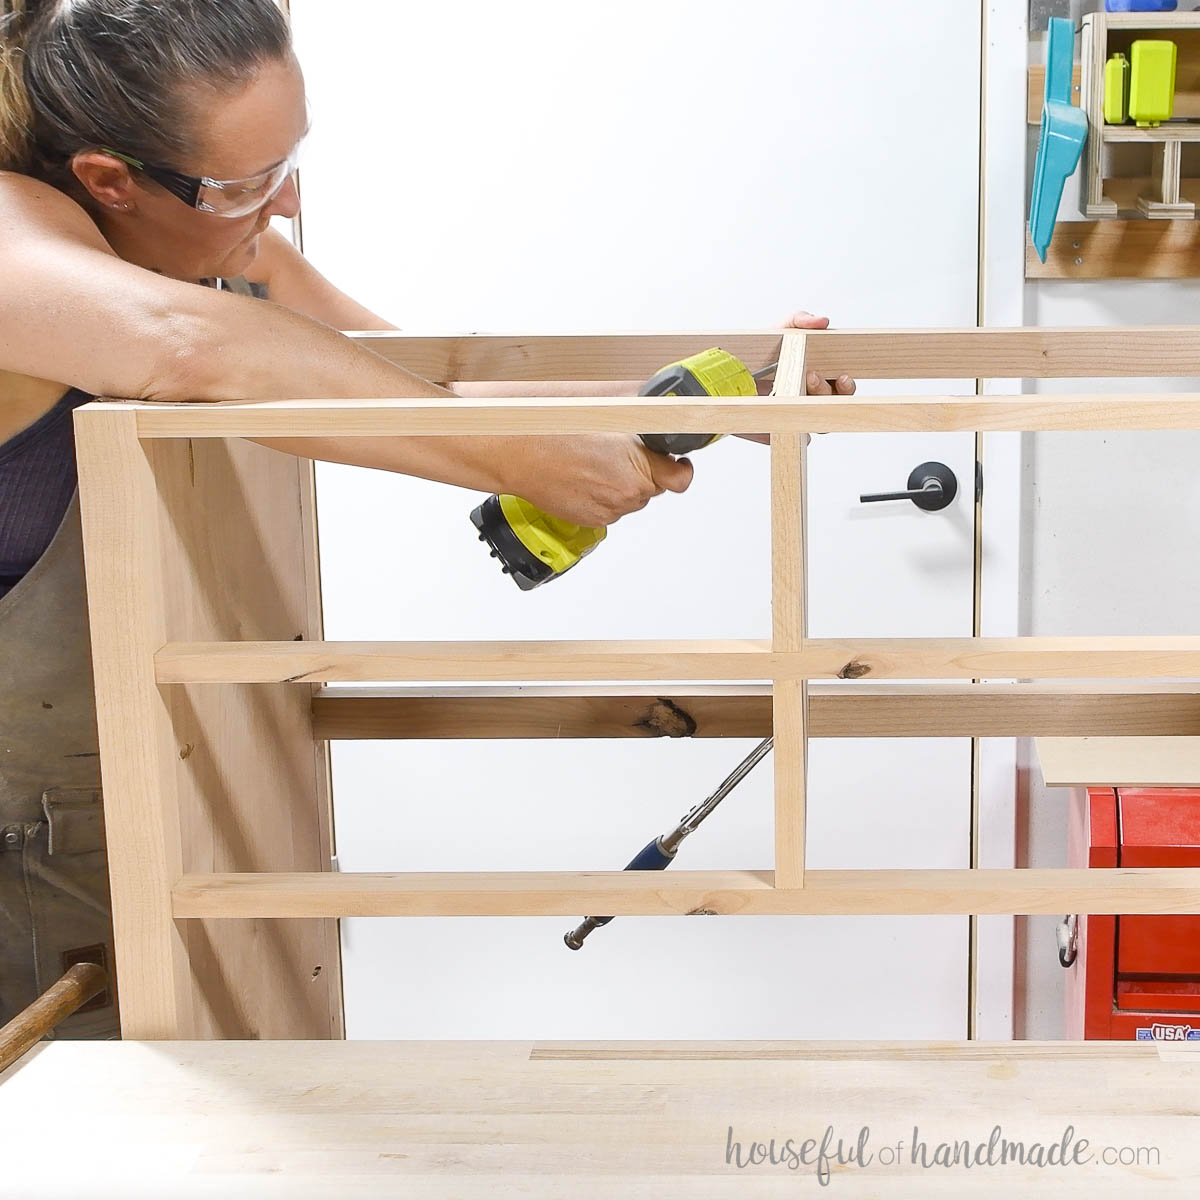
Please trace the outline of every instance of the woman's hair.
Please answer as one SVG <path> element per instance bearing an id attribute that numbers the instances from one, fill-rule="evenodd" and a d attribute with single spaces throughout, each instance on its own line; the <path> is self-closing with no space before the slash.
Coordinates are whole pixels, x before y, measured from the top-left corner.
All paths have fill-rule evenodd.
<path id="1" fill-rule="evenodd" d="M 154 164 L 182 169 L 207 103 L 250 80 L 261 64 L 290 54 L 290 37 L 286 19 L 273 0 L 0 0 L 0 168 L 28 174 L 65 189 L 74 184 L 69 162 L 76 152 L 106 146 Z"/>

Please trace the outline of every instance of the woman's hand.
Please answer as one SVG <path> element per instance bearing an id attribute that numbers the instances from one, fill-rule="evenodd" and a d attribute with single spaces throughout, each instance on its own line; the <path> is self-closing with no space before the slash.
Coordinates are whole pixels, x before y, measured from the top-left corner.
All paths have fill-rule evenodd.
<path id="1" fill-rule="evenodd" d="M 523 440 L 519 457 L 507 472 L 506 488 L 553 516 L 587 527 L 608 526 L 626 514 L 642 509 L 650 500 L 666 491 L 684 492 L 692 481 L 693 471 L 690 461 L 652 453 L 632 434 L 594 434 L 567 437 L 551 436 L 531 436 Z"/>
<path id="2" fill-rule="evenodd" d="M 854 395 L 856 390 L 856 382 L 847 374 L 840 375 L 834 379 L 822 379 L 816 371 L 809 371 L 806 380 L 806 394 L 811 395 Z M 797 310 L 790 315 L 780 328 L 793 329 L 823 330 L 829 327 L 829 318 L 821 316 L 816 316 L 805 310 Z M 770 445 L 770 434 L 739 434 L 743 439 Z M 774 387 L 773 381 L 764 379 L 758 381 L 758 395 L 769 395 Z"/>

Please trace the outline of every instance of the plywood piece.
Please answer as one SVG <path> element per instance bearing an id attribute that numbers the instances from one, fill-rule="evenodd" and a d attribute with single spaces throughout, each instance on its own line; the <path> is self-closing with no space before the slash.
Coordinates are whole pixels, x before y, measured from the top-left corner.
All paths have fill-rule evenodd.
<path id="1" fill-rule="evenodd" d="M 1045 94 L 1045 83 L 1046 69 L 1043 63 L 1028 67 L 1027 78 L 1028 91 L 1027 102 L 1027 124 L 1035 126 L 1040 126 Z M 1080 102 L 1082 64 L 1078 62 L 1074 64 L 1070 102 L 1077 107 Z"/>
<path id="2" fill-rule="evenodd" d="M 1200 242 L 1194 220 L 1155 221 L 1129 220 L 1058 223 L 1043 265 L 1027 238 L 1025 275 L 1029 279 L 1183 279 L 1200 277 Z M 1181 194 L 1186 198 L 1200 194 L 1200 180 L 1181 180 Z M 1147 181 L 1131 181 L 1133 190 L 1150 186 Z"/>
<path id="3" fill-rule="evenodd" d="M 1181 139 L 1156 140 L 1153 147 L 1152 164 L 1152 188 L 1138 197 L 1138 209 L 1150 219 L 1189 219 L 1195 216 L 1195 206 L 1192 202 L 1181 198 Z M 1200 136 L 1200 127 L 1196 131 Z"/>
<path id="4" fill-rule="evenodd" d="M 74 1196 L 258 1200 L 268 1195 L 307 1200 L 419 1197 L 423 1200 L 602 1200 L 728 1200 L 825 1194 L 817 1177 L 816 1148 L 831 1128 L 829 1195 L 914 1200 L 1048 1194 L 1103 1200 L 1192 1198 L 1200 1171 L 1200 1048 L 1193 1043 L 689 1041 L 647 1042 L 356 1042 L 305 1045 L 262 1043 L 52 1043 L 0 1079 L 0 1122 L 20 1152 L 4 1167 L 8 1194 L 34 1200 Z M 1069 1148 L 1142 1147 L 1133 1165 L 932 1165 L 938 1143 L 987 1147 L 994 1128 L 1023 1147 L 1060 1145 L 1070 1125 Z M 764 1156 L 773 1137 L 777 1151 L 815 1139 L 807 1164 L 745 1163 L 753 1141 Z M 836 1160 L 837 1147 L 852 1151 L 868 1129 L 863 1166 Z M 914 1125 L 925 1143 L 928 1167 L 911 1159 Z M 88 1152 L 62 1153 L 64 1139 Z M 902 1142 L 898 1163 L 883 1161 Z M 738 1144 L 743 1165 L 726 1158 Z"/>
<path id="5" fill-rule="evenodd" d="M 1178 737 L 1160 736 L 1126 737 L 1099 736 L 1076 738 L 1043 737 L 1036 739 L 1036 750 L 1046 784 L 1050 786 L 1129 786 L 1200 787 L 1200 737 Z"/>
<path id="6" fill-rule="evenodd" d="M 1106 13 L 1100 12 L 1084 16 L 1082 24 L 1082 80 L 1081 103 L 1086 110 L 1089 134 L 1084 146 L 1082 158 L 1083 195 L 1081 201 L 1084 213 L 1090 218 L 1117 216 L 1117 205 L 1105 192 L 1103 139 L 1095 134 L 1104 127 L 1103 108 L 1103 86 L 1106 51 Z"/>
<path id="7" fill-rule="evenodd" d="M 185 876 L 173 890 L 173 910 L 177 918 L 272 916 L 567 916 L 593 912 L 644 916 L 779 915 L 1135 913 L 1200 913 L 1200 868 L 1148 868 L 805 870 L 803 887 L 777 887 L 774 872 L 765 870 L 689 870 L 674 868 L 665 872 L 614 871 L 564 872 L 473 872 L 194 874 Z"/>

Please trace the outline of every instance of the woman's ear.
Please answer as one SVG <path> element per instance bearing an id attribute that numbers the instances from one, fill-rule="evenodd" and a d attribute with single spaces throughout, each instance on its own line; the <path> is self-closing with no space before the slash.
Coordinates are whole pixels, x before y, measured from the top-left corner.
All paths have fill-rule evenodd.
<path id="1" fill-rule="evenodd" d="M 134 207 L 138 186 L 133 177 L 129 165 L 113 155 L 100 151 L 86 151 L 75 155 L 71 162 L 71 168 L 76 178 L 95 202 L 105 208 L 128 211 Z"/>

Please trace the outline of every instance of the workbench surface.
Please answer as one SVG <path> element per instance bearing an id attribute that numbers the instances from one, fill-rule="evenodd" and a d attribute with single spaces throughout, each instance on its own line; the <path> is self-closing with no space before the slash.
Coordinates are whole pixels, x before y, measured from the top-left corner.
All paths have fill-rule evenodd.
<path id="1" fill-rule="evenodd" d="M 1200 1192 L 1200 1043 L 1148 1042 L 1109 1043 L 523 1042 L 44 1042 L 0 1077 L 0 1126 L 7 1152 L 0 1176 L 3 1200 L 200 1197 L 347 1200 L 352 1197 L 491 1200 L 509 1196 L 630 1200 L 823 1195 L 853 1197 L 1071 1196 L 1086 1197 L 1195 1196 Z M 1068 1165 L 1000 1165 L 1001 1144 L 990 1137 L 1023 1142 L 1027 1156 L 1067 1142 Z M 940 1166 L 937 1145 L 965 1140 L 981 1165 Z M 817 1152 L 831 1126 L 829 1191 L 818 1182 Z M 775 1138 L 775 1161 L 745 1162 L 753 1144 Z M 864 1165 L 837 1162 L 837 1142 L 855 1153 L 865 1126 Z M 914 1124 L 930 1165 L 912 1162 Z M 1142 1165 L 1104 1164 L 1102 1147 Z"/>

